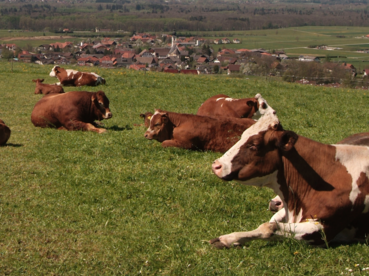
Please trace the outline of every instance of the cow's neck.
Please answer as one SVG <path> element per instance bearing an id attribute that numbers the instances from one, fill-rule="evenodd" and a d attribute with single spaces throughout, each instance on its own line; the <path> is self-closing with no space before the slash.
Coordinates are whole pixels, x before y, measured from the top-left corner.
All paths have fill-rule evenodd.
<path id="1" fill-rule="evenodd" d="M 171 123 L 176 127 L 178 127 L 181 123 L 183 120 L 183 118 L 182 118 L 184 114 L 180 114 L 172 112 L 167 112 L 167 115 Z"/>
<path id="2" fill-rule="evenodd" d="M 332 185 L 326 182 L 326 180 L 331 173 L 335 170 L 335 166 L 340 166 L 335 159 L 335 147 L 317 142 L 301 136 L 299 136 L 294 148 L 283 154 L 282 158 L 283 162 L 283 169 L 280 170 L 278 177 L 278 182 L 280 185 L 280 192 L 288 206 L 290 216 L 289 220 L 291 221 L 298 220 L 298 216 L 302 214 L 303 209 L 318 193 L 330 191 L 334 189 Z M 294 215 L 294 219 L 290 217 Z"/>

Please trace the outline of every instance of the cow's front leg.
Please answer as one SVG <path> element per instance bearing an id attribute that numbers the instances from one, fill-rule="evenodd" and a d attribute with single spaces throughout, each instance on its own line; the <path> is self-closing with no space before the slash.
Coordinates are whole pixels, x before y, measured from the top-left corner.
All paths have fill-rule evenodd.
<path id="1" fill-rule="evenodd" d="M 72 120 L 74 121 L 69 121 L 63 126 L 68 130 L 78 130 L 89 131 L 93 131 L 98 133 L 102 133 L 106 132 L 106 129 L 102 128 L 98 128 L 94 126 L 94 125 L 90 123 L 85 123 L 80 121 Z"/>
<path id="2" fill-rule="evenodd" d="M 218 248 L 229 248 L 239 246 L 241 246 L 247 242 L 255 239 L 274 240 L 286 237 L 291 237 L 297 240 L 302 240 L 314 245 L 324 245 L 327 241 L 325 238 L 327 233 L 324 233 L 324 228 L 320 222 L 316 220 L 311 219 L 301 223 L 285 223 L 271 222 L 265 223 L 261 225 L 255 230 L 247 232 L 236 232 L 226 235 L 221 236 L 210 241 L 211 244 Z"/>
<path id="3" fill-rule="evenodd" d="M 271 240 L 277 230 L 277 224 L 268 222 L 261 225 L 256 229 L 252 231 L 244 232 L 236 232 L 218 237 L 209 241 L 212 245 L 218 248 L 228 248 L 242 246 L 247 242 L 251 241 L 255 239 L 262 239 Z"/>

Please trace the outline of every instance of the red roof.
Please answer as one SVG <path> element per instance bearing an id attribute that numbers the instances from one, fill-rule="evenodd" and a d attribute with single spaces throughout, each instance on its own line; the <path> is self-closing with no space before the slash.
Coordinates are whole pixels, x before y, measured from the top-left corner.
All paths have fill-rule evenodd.
<path id="1" fill-rule="evenodd" d="M 164 69 L 164 72 L 167 73 L 178 73 L 180 72 L 176 69 Z"/>
<path id="2" fill-rule="evenodd" d="M 187 74 L 193 74 L 197 75 L 198 74 L 197 70 L 183 69 L 185 70 L 181 70 L 180 73 Z"/>

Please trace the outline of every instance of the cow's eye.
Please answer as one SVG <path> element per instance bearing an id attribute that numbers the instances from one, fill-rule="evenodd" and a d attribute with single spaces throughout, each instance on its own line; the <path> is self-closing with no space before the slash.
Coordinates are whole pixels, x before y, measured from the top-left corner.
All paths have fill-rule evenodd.
<path id="1" fill-rule="evenodd" d="M 158 123 L 154 125 L 156 127 L 161 125 L 161 123 Z"/>
<path id="2" fill-rule="evenodd" d="M 250 145 L 250 148 L 249 146 L 250 150 L 254 151 L 258 150 L 258 145 Z"/>
<path id="3" fill-rule="evenodd" d="M 104 106 L 104 104 L 100 102 L 98 103 L 102 106 Z"/>

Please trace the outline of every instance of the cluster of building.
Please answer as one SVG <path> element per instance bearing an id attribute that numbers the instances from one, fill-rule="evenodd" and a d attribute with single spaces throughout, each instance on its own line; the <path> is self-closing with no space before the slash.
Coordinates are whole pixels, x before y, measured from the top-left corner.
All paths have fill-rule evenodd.
<path id="1" fill-rule="evenodd" d="M 133 35 L 128 42 L 118 42 L 118 40 L 107 38 L 97 41 L 88 43 L 83 42 L 76 45 L 71 42 L 59 42 L 40 45 L 34 49 L 34 52 L 26 51 L 20 51 L 15 59 L 21 62 L 32 62 L 43 65 L 46 64 L 56 64 L 61 65 L 76 64 L 82 66 L 98 66 L 110 68 L 123 67 L 138 70 L 153 70 L 174 73 L 180 72 L 185 73 L 199 74 L 203 73 L 208 74 L 221 70 L 225 71 L 229 74 L 240 71 L 241 64 L 250 61 L 250 55 L 267 56 L 273 56 L 262 49 L 251 50 L 245 49 L 230 49 L 224 48 L 215 53 L 212 47 L 207 46 L 212 43 L 225 44 L 231 43 L 227 38 L 216 42 L 194 37 L 176 37 L 168 35 L 159 39 L 155 36 L 145 33 Z M 16 51 L 17 45 L 13 44 L 4 44 L 0 48 L 6 48 L 12 51 Z M 274 55 L 277 61 L 284 57 L 282 52 L 281 56 Z M 233 43 L 239 43 L 239 39 L 233 39 Z M 137 48 L 147 48 L 139 52 L 137 52 Z M 159 47 L 156 45 L 166 45 Z"/>

